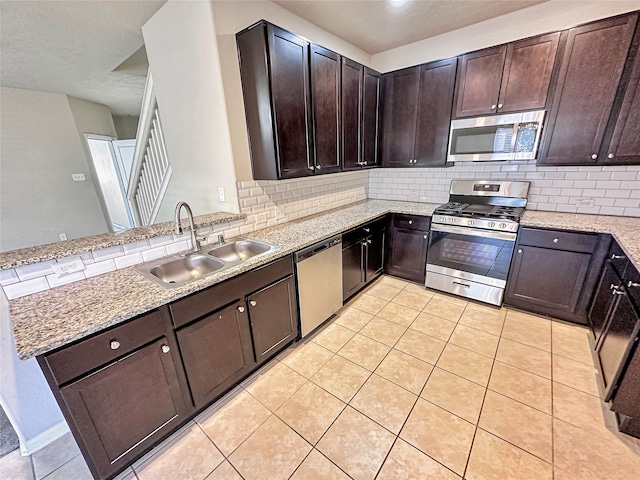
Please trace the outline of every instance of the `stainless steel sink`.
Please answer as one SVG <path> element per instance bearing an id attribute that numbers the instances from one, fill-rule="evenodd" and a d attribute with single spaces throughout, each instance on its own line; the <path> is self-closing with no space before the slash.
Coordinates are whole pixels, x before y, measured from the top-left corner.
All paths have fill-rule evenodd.
<path id="1" fill-rule="evenodd" d="M 271 245 L 253 240 L 243 239 L 234 242 L 222 245 L 208 251 L 207 254 L 224 261 L 228 263 L 237 263 L 278 248 Z"/>
<path id="2" fill-rule="evenodd" d="M 141 273 L 146 277 L 166 288 L 171 288 L 183 285 L 191 281 L 196 280 L 210 274 L 222 269 L 226 266 L 223 261 L 208 256 L 200 253 L 195 253 L 181 257 L 174 256 L 141 265 L 135 267 L 137 271 Z"/>
<path id="3" fill-rule="evenodd" d="M 237 240 L 214 248 L 208 247 L 198 252 L 172 256 L 145 263 L 134 267 L 138 272 L 155 283 L 167 289 L 175 288 L 211 274 L 238 264 L 251 258 L 277 250 L 281 247 L 249 239 L 239 238 Z"/>

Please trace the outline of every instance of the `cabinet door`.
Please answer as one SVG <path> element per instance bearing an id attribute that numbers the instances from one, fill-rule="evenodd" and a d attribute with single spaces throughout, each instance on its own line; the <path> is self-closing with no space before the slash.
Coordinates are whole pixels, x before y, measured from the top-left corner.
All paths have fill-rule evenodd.
<path id="1" fill-rule="evenodd" d="M 619 277 L 611 265 L 610 261 L 607 261 L 602 276 L 591 305 L 588 316 L 589 325 L 595 340 L 596 344 L 598 343 L 606 321 L 609 315 L 612 304 L 615 297 L 613 293 L 616 289 L 620 287 L 621 282 Z"/>
<path id="2" fill-rule="evenodd" d="M 419 67 L 414 67 L 385 75 L 384 125 L 383 152 L 383 166 L 413 166 L 415 140 L 417 120 L 417 110 L 419 86 Z"/>
<path id="3" fill-rule="evenodd" d="M 176 369 L 165 337 L 155 342 L 61 389 L 60 393 L 71 414 L 75 427 L 86 447 L 91 461 L 101 478 L 106 478 L 125 466 L 177 426 L 187 414 L 177 377 Z"/>
<path id="4" fill-rule="evenodd" d="M 497 109 L 498 113 L 537 109 L 544 109 L 560 36 L 560 31 L 552 34 L 536 37 L 508 44 Z"/>
<path id="5" fill-rule="evenodd" d="M 341 127 L 342 137 L 342 170 L 353 170 L 361 168 L 362 156 L 361 147 L 363 146 L 361 140 L 362 99 L 363 97 L 363 71 L 364 67 L 362 65 L 343 57 L 342 62 L 341 103 L 341 113 L 342 123 Z"/>
<path id="6" fill-rule="evenodd" d="M 415 145 L 415 152 L 416 166 L 445 166 L 446 162 L 453 96 L 457 62 L 455 58 L 427 64 L 421 67 L 416 140 Z"/>
<path id="7" fill-rule="evenodd" d="M 380 111 L 380 100 L 381 74 L 364 66 L 362 108 L 362 145 L 361 149 L 363 166 L 368 167 L 379 165 L 379 153 Z"/>
<path id="8" fill-rule="evenodd" d="M 308 43 L 303 39 L 276 27 L 268 24 L 271 99 L 275 126 L 276 147 L 280 178 L 289 178 L 310 175 L 313 162 L 310 149 L 310 112 L 308 68 Z"/>
<path id="9" fill-rule="evenodd" d="M 340 170 L 340 127 L 340 80 L 341 58 L 338 54 L 317 45 L 312 45 L 310 50 L 311 54 L 311 92 L 313 119 L 313 128 L 314 136 L 313 140 L 314 150 L 315 173 L 318 174 L 335 172 Z"/>
<path id="10" fill-rule="evenodd" d="M 516 252 L 508 282 L 505 303 L 539 313 L 546 313 L 544 309 L 556 311 L 573 313 L 576 308 L 591 258 L 590 254 L 548 249 L 531 246 L 521 246 Z"/>
<path id="11" fill-rule="evenodd" d="M 392 228 L 390 232 L 390 240 L 387 261 L 385 267 L 386 272 L 396 276 L 424 284 L 425 280 L 426 266 L 426 259 L 428 240 L 428 232 L 396 228 Z"/>
<path id="12" fill-rule="evenodd" d="M 503 45 L 463 55 L 461 59 L 456 90 L 455 118 L 490 114 L 496 112 L 500 87 L 507 47 Z"/>
<path id="13" fill-rule="evenodd" d="M 366 250 L 365 273 L 365 283 L 369 283 L 383 272 L 384 260 L 386 230 L 374 232 L 370 237 L 366 238 Z"/>
<path id="14" fill-rule="evenodd" d="M 209 403 L 247 373 L 255 364 L 251 344 L 251 337 L 248 318 L 244 302 L 238 301 L 220 310 L 216 311 L 176 332 L 187 376 L 195 405 L 199 407 Z"/>
<path id="15" fill-rule="evenodd" d="M 251 295 L 247 299 L 255 352 L 258 363 L 263 362 L 277 353 L 298 335 L 298 322 L 294 281 L 291 275 Z"/>
<path id="16" fill-rule="evenodd" d="M 614 396 L 611 403 L 611 409 L 616 412 L 636 419 L 636 425 L 640 419 L 640 402 L 637 401 L 640 397 L 640 348 L 638 348 L 638 341 L 636 340 L 634 349 L 630 354 L 628 362 L 622 378 L 620 380 Z"/>
<path id="17" fill-rule="evenodd" d="M 605 20 L 568 30 L 566 45 L 563 51 L 557 84 L 551 106 L 539 164 L 585 165 L 597 163 L 607 122 L 611 112 L 637 19 L 637 14 Z"/>
<path id="18" fill-rule="evenodd" d="M 362 240 L 342 249 L 343 286 L 343 299 L 345 300 L 361 288 L 364 284 L 363 262 L 365 245 Z"/>
<path id="19" fill-rule="evenodd" d="M 597 354 L 602 378 L 605 388 L 605 401 L 610 400 L 611 396 L 623 370 L 637 334 L 637 327 L 640 320 L 634 310 L 623 287 L 617 291 L 617 302 L 612 311 L 609 323 L 602 335 L 602 339 Z"/>
<path id="20" fill-rule="evenodd" d="M 636 48 L 635 55 L 631 60 L 627 68 L 630 73 L 624 96 L 617 116 L 611 120 L 615 120 L 612 137 L 607 149 L 602 151 L 600 156 L 606 164 L 640 163 L 640 48 Z"/>

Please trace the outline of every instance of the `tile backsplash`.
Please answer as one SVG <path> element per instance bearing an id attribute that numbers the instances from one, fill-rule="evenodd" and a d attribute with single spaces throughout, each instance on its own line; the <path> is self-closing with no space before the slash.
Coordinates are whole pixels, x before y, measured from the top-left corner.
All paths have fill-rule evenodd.
<path id="1" fill-rule="evenodd" d="M 527 209 L 592 214 L 631 216 L 640 217 L 640 166 L 576 167 L 536 167 L 534 160 L 530 162 L 494 162 L 461 164 L 448 168 L 410 169 L 379 169 L 371 170 L 369 176 L 369 198 L 420 202 L 445 203 L 448 199 L 451 180 L 457 179 L 522 180 L 531 182 Z"/>
<path id="2" fill-rule="evenodd" d="M 198 238 L 206 237 L 205 243 L 213 243 L 221 233 L 226 238 L 231 238 L 271 226 L 283 223 L 366 199 L 369 185 L 369 175 L 367 171 L 359 171 L 280 181 L 259 181 L 241 182 L 237 183 L 241 212 L 248 214 L 245 219 L 197 229 Z M 122 245 L 96 250 L 80 255 L 0 271 L 0 285 L 9 300 L 149 261 L 186 250 L 191 246 L 189 235 L 178 236 L 171 234 Z M 69 262 L 80 258 L 86 269 L 60 278 L 53 273 L 52 264 Z"/>
<path id="3" fill-rule="evenodd" d="M 198 229 L 198 237 L 206 237 L 205 243 L 215 242 L 220 234 L 230 238 L 360 201 L 368 198 L 435 203 L 440 204 L 448 200 L 450 181 L 455 179 L 524 180 L 532 182 L 527 209 L 640 217 L 640 166 L 580 167 L 536 167 L 535 162 L 488 162 L 484 163 L 463 164 L 448 168 L 412 169 L 376 169 L 278 181 L 250 181 L 237 183 L 241 212 L 247 215 L 246 219 Z M 97 250 L 74 257 L 60 258 L 56 263 L 63 263 L 80 258 L 86 267 L 83 271 L 60 277 L 54 274 L 51 261 L 0 271 L 0 285 L 9 299 L 20 297 L 183 251 L 191 247 L 188 235 L 178 236 L 171 234 L 118 246 Z"/>

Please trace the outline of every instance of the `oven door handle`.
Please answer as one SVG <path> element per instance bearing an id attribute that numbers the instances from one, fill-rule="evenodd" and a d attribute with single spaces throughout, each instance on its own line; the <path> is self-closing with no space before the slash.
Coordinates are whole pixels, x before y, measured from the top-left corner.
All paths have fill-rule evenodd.
<path id="1" fill-rule="evenodd" d="M 515 242 L 517 236 L 516 233 L 509 232 L 491 231 L 482 230 L 474 228 L 436 224 L 431 223 L 431 230 L 440 232 L 451 233 L 481 237 L 492 238 Z"/>

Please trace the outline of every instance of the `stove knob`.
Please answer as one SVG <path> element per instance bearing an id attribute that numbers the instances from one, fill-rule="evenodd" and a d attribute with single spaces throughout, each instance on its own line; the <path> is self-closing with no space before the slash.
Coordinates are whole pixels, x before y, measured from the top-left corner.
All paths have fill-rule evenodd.
<path id="1" fill-rule="evenodd" d="M 468 222 L 467 222 L 469 226 L 471 226 L 475 223 L 474 222 L 473 220 L 468 220 Z"/>
<path id="2" fill-rule="evenodd" d="M 489 228 L 494 228 L 496 224 L 494 223 L 496 222 L 489 222 L 488 225 Z"/>
<path id="3" fill-rule="evenodd" d="M 507 224 L 505 223 L 500 223 L 499 226 L 500 229 L 505 229 L 507 228 Z"/>

